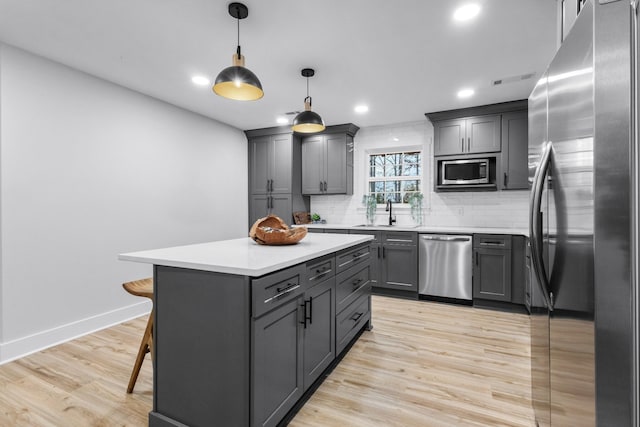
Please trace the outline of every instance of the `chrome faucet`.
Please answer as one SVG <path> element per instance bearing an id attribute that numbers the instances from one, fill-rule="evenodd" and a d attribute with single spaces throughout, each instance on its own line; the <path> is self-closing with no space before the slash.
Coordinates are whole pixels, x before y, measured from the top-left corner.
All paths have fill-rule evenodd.
<path id="1" fill-rule="evenodd" d="M 388 211 L 389 213 L 389 220 L 388 225 L 391 226 L 396 222 L 396 220 L 395 216 L 392 215 L 392 203 L 391 199 L 388 199 L 385 211 Z"/>

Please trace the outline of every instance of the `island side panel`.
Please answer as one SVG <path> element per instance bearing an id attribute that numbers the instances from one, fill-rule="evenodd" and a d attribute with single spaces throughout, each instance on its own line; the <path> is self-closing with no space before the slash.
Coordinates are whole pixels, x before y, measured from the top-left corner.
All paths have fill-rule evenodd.
<path id="1" fill-rule="evenodd" d="M 149 416 L 149 425 L 153 427 L 172 425 L 207 426 L 220 421 L 226 425 L 243 426 L 249 425 L 250 381 L 250 339 L 251 299 L 249 277 L 162 266 L 154 266 L 155 317 L 154 394 L 153 410 Z"/>

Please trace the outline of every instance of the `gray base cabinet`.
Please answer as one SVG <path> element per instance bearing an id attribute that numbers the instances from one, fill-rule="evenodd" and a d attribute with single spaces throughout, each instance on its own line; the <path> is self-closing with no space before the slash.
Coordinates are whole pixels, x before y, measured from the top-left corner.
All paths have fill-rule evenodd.
<path id="1" fill-rule="evenodd" d="M 376 286 L 384 288 L 418 293 L 418 260 L 417 233 L 413 232 L 383 232 L 381 240 L 381 262 L 380 279 Z"/>
<path id="2" fill-rule="evenodd" d="M 149 417 L 151 427 L 221 425 L 267 427 L 278 425 L 343 351 L 360 331 L 371 322 L 369 264 L 371 247 L 366 243 L 325 256 L 257 278 L 170 267 L 155 266 L 154 405 Z"/>
<path id="3" fill-rule="evenodd" d="M 511 236 L 499 235 L 474 235 L 473 294 L 474 298 L 508 302 L 511 302 L 512 296 L 511 265 L 512 267 L 511 252 Z"/>
<path id="4" fill-rule="evenodd" d="M 299 308 L 304 300 L 300 297 L 285 304 L 254 321 L 253 328 L 254 351 L 252 365 L 252 426 L 275 426 L 287 413 L 303 394 L 303 331 L 299 323 Z"/>
<path id="5" fill-rule="evenodd" d="M 335 344 L 335 278 L 330 278 L 314 286 L 305 293 L 303 311 L 304 317 L 303 322 L 304 370 L 304 390 L 308 389 L 336 357 Z"/>
<path id="6" fill-rule="evenodd" d="M 406 231 L 376 231 L 351 229 L 350 234 L 371 234 L 375 236 L 371 246 L 371 255 L 370 274 L 372 287 L 414 293 L 417 298 L 418 286 L 418 260 L 417 233 Z"/>

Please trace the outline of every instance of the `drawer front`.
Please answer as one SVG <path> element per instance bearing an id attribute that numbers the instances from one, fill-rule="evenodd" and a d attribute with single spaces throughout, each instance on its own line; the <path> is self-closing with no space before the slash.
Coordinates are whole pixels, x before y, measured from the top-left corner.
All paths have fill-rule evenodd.
<path id="1" fill-rule="evenodd" d="M 415 232 L 385 232 L 383 235 L 383 242 L 388 244 L 409 245 L 417 245 L 418 238 L 418 234 Z"/>
<path id="2" fill-rule="evenodd" d="M 336 317 L 336 351 L 338 355 L 370 318 L 370 295 L 363 295 L 355 301 L 340 314 Z"/>
<path id="3" fill-rule="evenodd" d="M 350 229 L 349 232 L 350 234 L 369 235 L 373 235 L 374 237 L 372 243 L 378 243 L 380 240 L 380 232 L 379 232 L 372 230 L 352 229 Z"/>
<path id="4" fill-rule="evenodd" d="M 511 249 L 511 235 L 500 235 L 478 234 L 473 235 L 473 246 L 476 248 L 507 249 Z"/>
<path id="5" fill-rule="evenodd" d="M 305 281 L 306 266 L 302 264 L 297 266 L 280 271 L 252 280 L 252 308 L 253 316 L 257 317 L 295 298 L 304 292 L 305 288 Z"/>
<path id="6" fill-rule="evenodd" d="M 310 287 L 324 280 L 335 276 L 335 259 L 334 255 L 329 257 L 324 257 L 319 260 L 314 260 L 310 263 L 307 263 L 306 272 L 306 280 Z"/>
<path id="7" fill-rule="evenodd" d="M 371 287 L 370 278 L 370 265 L 366 265 L 361 268 L 355 268 L 344 272 L 339 275 L 337 279 L 336 292 L 336 313 L 339 313 L 360 296 L 364 294 L 367 294 Z"/>
<path id="8" fill-rule="evenodd" d="M 336 257 L 336 273 L 338 274 L 350 268 L 360 264 L 368 264 L 371 256 L 369 243 L 367 244 L 346 250 L 339 253 Z"/>

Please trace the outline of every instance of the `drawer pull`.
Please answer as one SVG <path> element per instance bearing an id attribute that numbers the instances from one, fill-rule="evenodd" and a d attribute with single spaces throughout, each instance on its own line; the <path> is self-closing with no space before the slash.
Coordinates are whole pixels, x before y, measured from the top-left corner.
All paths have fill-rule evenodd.
<path id="1" fill-rule="evenodd" d="M 278 299 L 287 294 L 299 288 L 300 287 L 299 283 L 298 285 L 286 287 L 281 289 L 282 288 L 276 288 L 279 293 L 265 300 L 264 301 L 265 304 L 277 299 Z"/>
<path id="2" fill-rule="evenodd" d="M 349 319 L 356 322 L 361 318 L 364 313 L 356 313 Z"/>
<path id="3" fill-rule="evenodd" d="M 317 274 L 309 279 L 310 281 L 319 279 L 320 278 L 326 275 L 332 271 L 330 268 L 326 268 L 328 269 L 320 270 L 321 269 L 316 270 L 316 272 Z"/>
<path id="4" fill-rule="evenodd" d="M 368 252 L 363 252 L 365 253 L 359 253 L 353 254 L 354 260 L 355 260 L 359 259 L 368 255 Z"/>
<path id="5" fill-rule="evenodd" d="M 394 239 L 390 238 L 385 240 L 388 242 L 400 242 L 413 243 L 413 240 L 409 239 Z"/>
<path id="6" fill-rule="evenodd" d="M 356 287 L 362 283 L 363 279 L 361 278 L 358 279 L 352 282 L 352 284 L 355 288 Z"/>
<path id="7" fill-rule="evenodd" d="M 479 244 L 482 246 L 504 246 L 505 244 L 505 242 L 501 241 L 484 241 Z"/>

